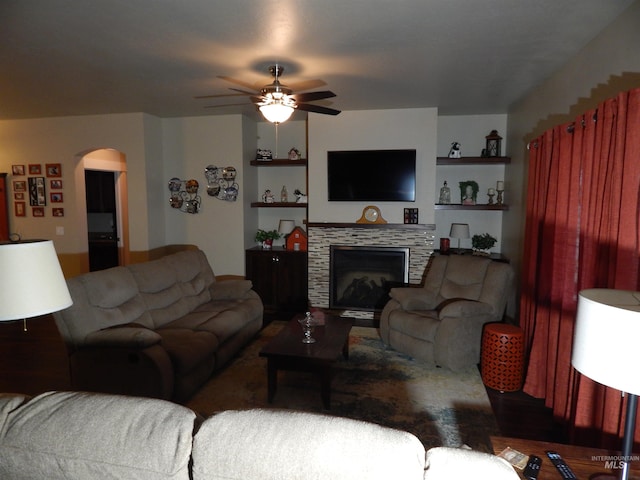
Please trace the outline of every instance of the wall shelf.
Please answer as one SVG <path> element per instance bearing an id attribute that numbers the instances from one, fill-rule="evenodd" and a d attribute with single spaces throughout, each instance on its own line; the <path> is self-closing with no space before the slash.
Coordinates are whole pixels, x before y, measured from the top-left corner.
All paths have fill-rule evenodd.
<path id="1" fill-rule="evenodd" d="M 275 202 L 271 203 L 259 202 L 252 202 L 251 205 L 252 208 L 307 208 L 308 204 L 307 203 L 285 202 Z"/>
<path id="2" fill-rule="evenodd" d="M 274 159 L 272 160 L 264 160 L 266 161 L 258 160 L 251 160 L 249 164 L 253 166 L 268 167 L 281 167 L 302 166 L 307 167 L 307 159 L 289 160 L 291 159 Z"/>
<path id="3" fill-rule="evenodd" d="M 469 205 L 455 204 L 435 204 L 434 208 L 437 210 L 479 210 L 502 211 L 506 211 L 509 209 L 508 205 L 502 204 L 503 205 L 492 204 L 494 205 L 484 204 Z"/>
<path id="4" fill-rule="evenodd" d="M 509 164 L 512 158 L 504 156 L 505 157 L 467 157 L 457 158 L 441 157 L 437 157 L 436 165 L 482 165 L 505 164 Z"/>

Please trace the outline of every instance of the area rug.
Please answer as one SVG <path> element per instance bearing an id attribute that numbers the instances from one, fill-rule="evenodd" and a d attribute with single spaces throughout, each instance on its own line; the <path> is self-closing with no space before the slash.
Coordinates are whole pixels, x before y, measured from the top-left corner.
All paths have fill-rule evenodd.
<path id="1" fill-rule="evenodd" d="M 408 431 L 416 435 L 427 448 L 441 445 L 454 447 L 465 445 L 477 450 L 492 452 L 489 435 L 499 435 L 499 430 L 477 367 L 459 372 L 433 367 L 385 347 L 374 328 L 354 327 L 350 335 L 349 359 L 337 361 L 332 385 L 330 410 L 324 410 L 321 399 L 319 378 L 310 373 L 279 371 L 277 392 L 272 404 L 267 402 L 267 388 L 266 359 L 259 356 L 259 351 L 283 326 L 285 322 L 274 322 L 263 329 L 255 341 L 250 344 L 187 402 L 186 406 L 206 417 L 223 410 L 258 408 L 290 409 L 321 413 L 363 420 Z"/>

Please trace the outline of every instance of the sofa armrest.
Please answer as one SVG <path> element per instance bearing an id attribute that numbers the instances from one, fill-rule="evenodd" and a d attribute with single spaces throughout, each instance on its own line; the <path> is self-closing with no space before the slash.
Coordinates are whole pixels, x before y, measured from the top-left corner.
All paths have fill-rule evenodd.
<path id="1" fill-rule="evenodd" d="M 490 315 L 494 313 L 492 305 L 472 300 L 455 298 L 443 301 L 435 308 L 438 312 L 439 318 L 450 317 L 464 317 L 480 315 Z"/>
<path id="2" fill-rule="evenodd" d="M 210 290 L 212 300 L 218 300 L 242 298 L 252 289 L 252 281 L 243 279 L 241 280 L 232 280 L 216 281 L 211 285 Z"/>
<path id="3" fill-rule="evenodd" d="M 426 460 L 425 480 L 476 478 L 498 480 L 516 480 L 520 478 L 513 468 L 506 460 L 490 454 L 467 449 L 444 447 L 435 447 L 427 451 Z"/>
<path id="4" fill-rule="evenodd" d="M 436 308 L 436 297 L 435 293 L 429 290 L 422 288 L 401 287 L 391 288 L 389 295 L 400 304 L 403 310 L 432 310 Z"/>
<path id="5" fill-rule="evenodd" d="M 85 338 L 84 347 L 121 347 L 138 348 L 143 349 L 161 342 L 161 338 L 159 334 L 152 330 L 143 328 L 120 327 L 122 328 L 113 328 L 101 330 L 88 334 Z"/>

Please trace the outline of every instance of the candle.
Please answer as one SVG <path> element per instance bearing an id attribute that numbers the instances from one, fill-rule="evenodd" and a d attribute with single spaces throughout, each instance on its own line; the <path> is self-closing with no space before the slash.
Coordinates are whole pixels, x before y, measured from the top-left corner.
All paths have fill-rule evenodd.
<path id="1" fill-rule="evenodd" d="M 494 195 L 495 193 L 495 192 L 494 188 L 489 188 L 488 190 L 488 194 L 490 195 Z"/>
<path id="2" fill-rule="evenodd" d="M 502 181 L 497 181 L 497 190 L 500 191 L 504 191 L 504 182 Z"/>

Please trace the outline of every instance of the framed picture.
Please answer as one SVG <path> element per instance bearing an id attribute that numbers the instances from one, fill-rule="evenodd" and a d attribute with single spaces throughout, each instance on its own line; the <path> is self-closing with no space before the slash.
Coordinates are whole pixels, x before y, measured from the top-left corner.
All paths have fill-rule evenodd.
<path id="1" fill-rule="evenodd" d="M 50 199 L 51 203 L 62 203 L 63 201 L 63 193 L 61 192 L 51 192 L 50 195 Z"/>
<path id="2" fill-rule="evenodd" d="M 45 181 L 44 177 L 28 177 L 29 191 L 30 206 L 46 206 L 46 194 Z"/>
<path id="3" fill-rule="evenodd" d="M 469 179 L 468 181 L 460 182 L 459 183 L 461 194 L 461 205 L 476 205 L 477 195 L 479 190 L 478 183 Z"/>
<path id="4" fill-rule="evenodd" d="M 14 212 L 16 217 L 25 217 L 26 215 L 26 203 L 24 202 L 14 202 Z"/>
<path id="5" fill-rule="evenodd" d="M 63 208 L 56 207 L 52 208 L 52 213 L 54 217 L 64 217 L 64 208 Z"/>
<path id="6" fill-rule="evenodd" d="M 17 176 L 21 176 L 25 175 L 25 166 L 23 165 L 12 165 L 12 174 Z"/>
<path id="7" fill-rule="evenodd" d="M 29 164 L 28 167 L 29 175 L 41 175 L 42 173 L 42 168 L 41 164 Z"/>
<path id="8" fill-rule="evenodd" d="M 13 184 L 14 192 L 26 192 L 27 188 L 26 186 L 27 182 L 23 180 L 19 180 L 21 181 L 13 181 Z"/>
<path id="9" fill-rule="evenodd" d="M 61 169 L 61 164 L 59 163 L 49 163 L 47 164 L 46 165 L 46 176 L 49 177 L 60 177 L 62 176 Z"/>
<path id="10" fill-rule="evenodd" d="M 19 193 L 14 193 L 14 199 L 17 200 L 24 200 L 25 196 L 24 198 L 25 193 L 23 192 L 17 192 Z"/>
<path id="11" fill-rule="evenodd" d="M 33 217 L 44 217 L 45 215 L 45 211 L 44 207 L 33 207 L 32 210 Z"/>
<path id="12" fill-rule="evenodd" d="M 50 180 L 50 188 L 53 189 L 58 189 L 58 190 L 63 188 L 62 185 L 62 180 L 61 180 L 55 179 L 57 180 Z"/>

